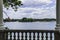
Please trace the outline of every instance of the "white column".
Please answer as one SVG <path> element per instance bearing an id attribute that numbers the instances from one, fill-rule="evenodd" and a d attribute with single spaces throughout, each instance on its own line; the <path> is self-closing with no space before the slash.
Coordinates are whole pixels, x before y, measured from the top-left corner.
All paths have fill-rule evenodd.
<path id="1" fill-rule="evenodd" d="M 56 30 L 60 31 L 60 0 L 57 0 L 56 5 Z"/>
<path id="2" fill-rule="evenodd" d="M 4 29 L 3 24 L 3 9 L 2 4 L 3 6 L 3 0 L 0 0 L 0 30 L 3 29 Z"/>

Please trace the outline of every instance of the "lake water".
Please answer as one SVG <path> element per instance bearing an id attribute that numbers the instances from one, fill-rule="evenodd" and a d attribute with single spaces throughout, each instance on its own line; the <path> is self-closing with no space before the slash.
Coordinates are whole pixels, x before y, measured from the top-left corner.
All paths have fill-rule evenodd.
<path id="1" fill-rule="evenodd" d="M 26 30 L 27 29 L 32 30 L 36 29 L 37 30 L 54 30 L 56 26 L 56 21 L 51 21 L 49 22 L 6 22 L 4 23 L 6 27 L 8 27 L 10 29 L 25 29 Z"/>

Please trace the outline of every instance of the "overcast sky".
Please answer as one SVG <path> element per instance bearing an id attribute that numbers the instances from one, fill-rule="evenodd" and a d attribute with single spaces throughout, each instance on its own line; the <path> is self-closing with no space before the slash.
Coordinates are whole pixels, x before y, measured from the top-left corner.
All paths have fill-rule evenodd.
<path id="1" fill-rule="evenodd" d="M 23 4 L 21 7 L 20 6 L 17 12 L 14 12 L 14 10 L 10 8 L 9 10 L 5 10 L 7 9 L 5 8 L 2 9 L 7 13 L 10 18 L 19 19 L 24 17 L 33 18 L 40 18 L 38 19 L 45 18 L 56 18 L 56 0 L 21 0 Z M 3 18 L 7 18 L 7 16 L 5 14 L 5 12 Z"/>

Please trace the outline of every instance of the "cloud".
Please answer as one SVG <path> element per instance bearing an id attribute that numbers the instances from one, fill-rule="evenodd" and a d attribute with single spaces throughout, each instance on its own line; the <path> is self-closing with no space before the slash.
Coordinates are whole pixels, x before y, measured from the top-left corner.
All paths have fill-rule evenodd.
<path id="1" fill-rule="evenodd" d="M 53 3 L 54 4 L 55 1 L 53 0 L 42 0 L 44 1 L 40 0 L 22 0 L 22 3 L 25 4 L 21 7 L 40 7 L 38 8 L 48 6 L 50 5 L 51 7 Z"/>
<path id="2" fill-rule="evenodd" d="M 22 0 L 23 6 L 20 7 L 17 12 L 15 12 L 11 9 L 7 10 L 4 8 L 4 9 L 11 18 L 21 18 L 25 17 L 38 18 L 56 18 L 56 0 L 42 0 L 44 1 L 40 0 Z M 4 17 L 6 16 L 5 14 Z"/>
<path id="3" fill-rule="evenodd" d="M 40 0 L 20 0 L 24 3 L 27 3 L 34 4 L 34 2 L 39 3 L 51 3 L 53 1 L 49 0 L 42 0 L 44 1 Z"/>

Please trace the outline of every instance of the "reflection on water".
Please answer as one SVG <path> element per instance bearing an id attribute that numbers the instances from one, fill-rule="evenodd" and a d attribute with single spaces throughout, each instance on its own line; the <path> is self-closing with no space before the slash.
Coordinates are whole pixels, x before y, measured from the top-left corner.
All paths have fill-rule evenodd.
<path id="1" fill-rule="evenodd" d="M 10 29 L 31 29 L 29 30 L 33 29 L 34 31 L 34 29 L 39 30 L 54 30 L 56 26 L 55 27 L 56 23 L 55 21 L 51 21 L 49 22 L 6 22 L 4 23 L 5 25 L 6 26 Z"/>

